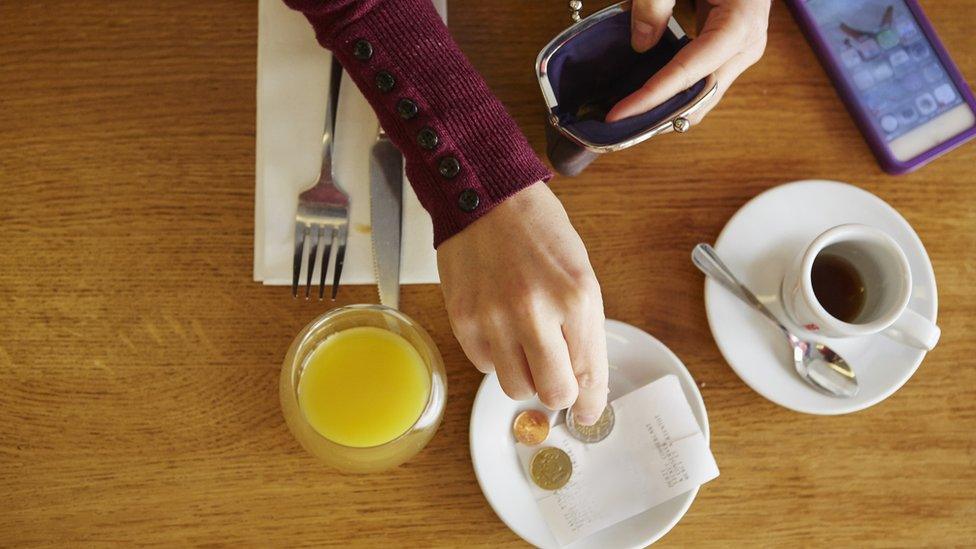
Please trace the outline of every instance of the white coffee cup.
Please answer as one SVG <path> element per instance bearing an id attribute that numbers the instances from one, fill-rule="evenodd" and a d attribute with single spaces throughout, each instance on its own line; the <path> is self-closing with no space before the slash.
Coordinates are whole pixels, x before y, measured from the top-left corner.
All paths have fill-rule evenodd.
<path id="1" fill-rule="evenodd" d="M 811 244 L 801 251 L 788 267 L 782 283 L 782 298 L 786 312 L 797 325 L 812 333 L 832 337 L 858 337 L 881 333 L 904 344 L 929 351 L 937 344 L 941 331 L 933 322 L 907 308 L 912 288 L 912 277 L 907 257 L 892 237 L 877 228 L 859 224 L 846 224 L 831 228 L 815 238 Z M 816 297 L 811 276 L 815 260 L 823 254 L 838 256 L 856 270 L 864 287 L 864 303 L 856 317 L 846 322 L 831 315 Z"/>

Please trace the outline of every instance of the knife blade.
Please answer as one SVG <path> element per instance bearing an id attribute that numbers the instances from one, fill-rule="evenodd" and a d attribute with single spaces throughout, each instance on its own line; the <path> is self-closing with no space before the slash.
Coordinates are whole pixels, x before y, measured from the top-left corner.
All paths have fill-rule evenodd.
<path id="1" fill-rule="evenodd" d="M 376 142 L 372 147 L 370 155 L 370 202 L 371 234 L 374 272 L 377 284 L 381 304 L 398 309 L 399 293 L 402 215 L 403 156 L 381 130 Z"/>

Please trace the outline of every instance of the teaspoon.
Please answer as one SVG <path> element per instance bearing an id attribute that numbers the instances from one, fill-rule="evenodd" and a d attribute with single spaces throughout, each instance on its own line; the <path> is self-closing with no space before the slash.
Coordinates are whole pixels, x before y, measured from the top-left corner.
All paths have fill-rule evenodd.
<path id="1" fill-rule="evenodd" d="M 699 243 L 692 252 L 692 260 L 698 269 L 718 282 L 736 296 L 756 309 L 777 326 L 786 336 L 793 351 L 794 366 L 799 376 L 809 384 L 823 393 L 836 397 L 849 398 L 855 396 L 858 391 L 858 384 L 854 372 L 843 358 L 823 344 L 800 339 L 779 321 L 757 297 L 736 278 L 709 244 Z"/>

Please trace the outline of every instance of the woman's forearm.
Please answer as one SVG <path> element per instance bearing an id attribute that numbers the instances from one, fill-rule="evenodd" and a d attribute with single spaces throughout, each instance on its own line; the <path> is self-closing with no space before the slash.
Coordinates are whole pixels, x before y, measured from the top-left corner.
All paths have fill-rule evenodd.
<path id="1" fill-rule="evenodd" d="M 303 12 L 315 28 L 318 41 L 336 55 L 378 115 L 382 126 L 404 155 L 407 175 L 420 201 L 433 218 L 435 246 L 448 239 L 520 189 L 551 176 L 508 113 L 461 52 L 429 0 L 285 0 L 288 5 Z"/>

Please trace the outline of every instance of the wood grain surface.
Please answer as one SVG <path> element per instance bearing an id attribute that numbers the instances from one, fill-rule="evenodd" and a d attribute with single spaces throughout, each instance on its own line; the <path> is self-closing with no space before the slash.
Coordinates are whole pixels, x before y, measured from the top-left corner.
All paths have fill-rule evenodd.
<path id="1" fill-rule="evenodd" d="M 280 361 L 297 330 L 330 305 L 292 300 L 284 288 L 264 287 L 251 281 L 254 183 L 256 3 L 230 0 L 127 3 L 11 0 L 0 3 L 0 546 L 118 544 L 290 546 L 302 545 L 493 546 L 522 544 L 492 512 L 475 482 L 467 441 L 469 412 L 481 377 L 466 361 L 452 335 L 437 286 L 406 287 L 401 307 L 429 330 L 444 354 L 451 383 L 445 422 L 427 450 L 394 472 L 364 477 L 335 474 L 303 452 L 284 427 L 275 390 Z M 665 546 L 747 546 L 972 545 L 976 539 L 976 256 L 976 144 L 965 147 L 910 176 L 883 175 L 783 4 L 775 3 L 766 57 L 741 78 L 705 123 L 684 136 L 670 136 L 601 159 L 581 177 L 553 182 L 585 241 L 603 286 L 607 315 L 646 329 L 675 350 L 701 384 L 712 427 L 712 447 L 723 474 L 704 488 L 684 520 L 659 543 Z M 938 280 L 942 342 L 902 390 L 875 408 L 842 417 L 814 417 L 787 411 L 759 397 L 736 377 L 715 348 L 705 321 L 701 279 L 687 257 L 694 242 L 713 240 L 732 213 L 757 193 L 783 182 L 814 176 L 853 182 L 887 200 L 913 224 L 928 248 Z M 542 106 L 531 66 L 537 51 L 568 22 L 565 1 L 455 0 L 450 3 L 451 28 L 464 50 L 518 120 L 539 152 L 543 147 Z M 976 2 L 941 0 L 923 4 L 964 75 L 976 82 Z M 373 286 L 344 288 L 339 305 L 376 300 Z"/>

